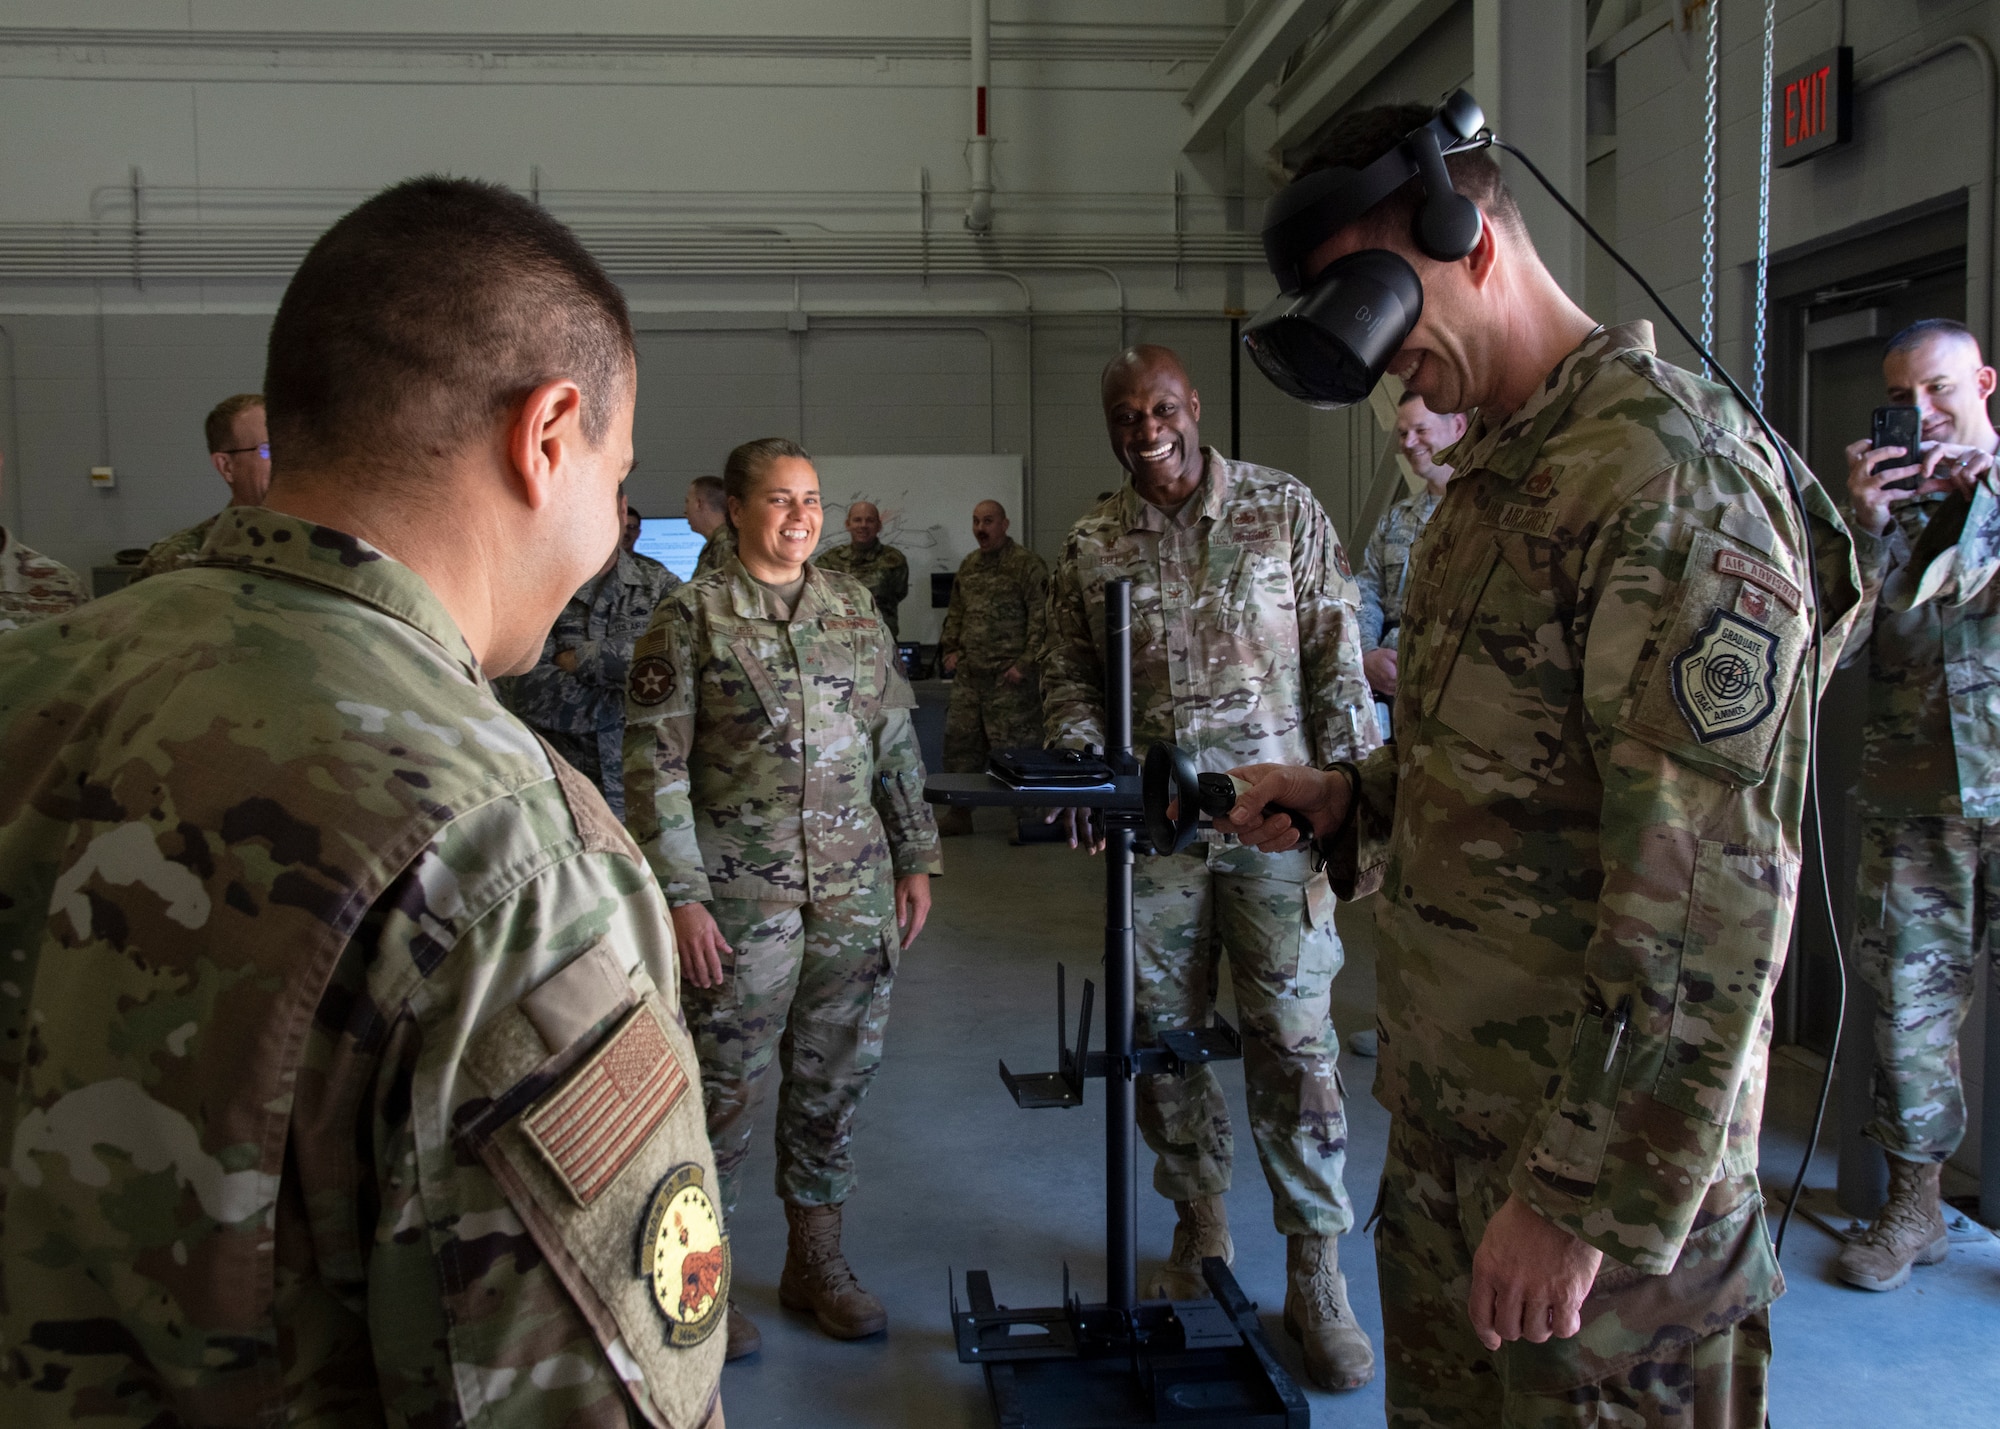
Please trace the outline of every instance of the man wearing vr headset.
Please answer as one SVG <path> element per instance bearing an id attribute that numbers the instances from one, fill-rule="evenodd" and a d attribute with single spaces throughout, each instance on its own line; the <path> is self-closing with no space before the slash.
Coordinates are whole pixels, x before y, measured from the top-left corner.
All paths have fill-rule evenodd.
<path id="1" fill-rule="evenodd" d="M 1763 1221 L 1756 1167 L 1770 1012 L 1796 900 L 1810 728 L 1814 560 L 1828 670 L 1857 600 L 1852 547 L 1826 494 L 1804 474 L 1809 530 L 1788 497 L 1781 457 L 1739 401 L 1655 356 L 1649 323 L 1604 328 L 1574 305 L 1541 263 L 1494 161 L 1481 149 L 1439 158 L 1484 126 L 1476 106 L 1458 94 L 1436 119 L 1408 106 L 1370 110 L 1337 124 L 1271 211 L 1265 242 L 1288 293 L 1252 325 L 1252 351 L 1289 391 L 1336 404 L 1391 370 L 1436 411 L 1477 411 L 1449 460 L 1458 473 L 1412 554 L 1393 742 L 1356 765 L 1320 771 L 1264 766 L 1225 824 L 1258 848 L 1293 844 L 1283 805 L 1308 815 L 1343 896 L 1378 888 L 1378 1098 L 1394 1113 L 1377 1238 L 1391 1425 L 1466 1426 L 1619 1423 L 1750 1426 L 1762 1423 L 1770 1345 L 1767 1307 L 1783 1287 Z"/>

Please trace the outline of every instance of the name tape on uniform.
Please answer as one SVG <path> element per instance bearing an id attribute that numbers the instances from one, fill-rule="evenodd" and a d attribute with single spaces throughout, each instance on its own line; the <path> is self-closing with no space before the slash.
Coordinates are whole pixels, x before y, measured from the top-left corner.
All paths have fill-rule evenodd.
<path id="1" fill-rule="evenodd" d="M 1800 587 L 1770 565 L 1729 549 L 1717 551 L 1713 568 L 1718 574 L 1738 578 L 1760 587 L 1778 598 L 1796 613 L 1802 609 L 1803 595 Z"/>

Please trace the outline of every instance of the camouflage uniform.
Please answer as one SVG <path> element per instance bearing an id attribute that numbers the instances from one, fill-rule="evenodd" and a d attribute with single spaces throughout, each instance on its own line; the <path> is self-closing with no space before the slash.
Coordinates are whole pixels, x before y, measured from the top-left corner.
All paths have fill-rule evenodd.
<path id="1" fill-rule="evenodd" d="M 1305 485 L 1285 473 L 1228 460 L 1205 448 L 1206 475 L 1178 514 L 1169 518 L 1126 485 L 1071 529 L 1050 588 L 1045 662 L 1047 735 L 1058 747 L 1105 746 L 1102 589 L 1107 579 L 1132 578 L 1134 747 L 1171 740 L 1211 772 L 1256 762 L 1309 763 L 1359 759 L 1379 742 L 1360 667 L 1354 585 L 1331 524 Z M 1205 841 L 1178 856 L 1141 856 L 1134 877 L 1139 1040 L 1207 1020 L 1220 951 L 1225 947 L 1243 1030 L 1251 1132 L 1273 1193 L 1275 1224 L 1284 1235 L 1339 1235 L 1353 1224 L 1343 1179 L 1346 1130 L 1329 989 L 1342 961 L 1330 889 L 1303 852 L 1271 855 Z M 1184 1202 L 1229 1189 L 1233 1152 L 1227 1107 L 1212 1071 L 1140 1080 L 1141 1131 L 1157 1156 L 1154 1184 L 1161 1195 Z"/>
<path id="2" fill-rule="evenodd" d="M 5 1192 L 0 1419 L 9 1424 L 544 1423 L 700 1426 L 717 1404 L 728 1243 L 695 1241 L 709 1279 L 690 1303 L 674 1262 L 657 1290 L 638 1253 L 659 1192 L 680 1175 L 714 1187 L 666 910 L 640 857 L 595 792 L 498 704 L 452 619 L 419 576 L 356 538 L 251 506 L 226 512 L 201 564 L 0 643 L 0 755 L 11 797 L 0 803 L 0 935 L 9 994 L 0 1006 L 0 1063 L 14 1088 L 0 1131 L 14 1158 Z M 602 1157 L 591 1162 L 551 1119 L 565 1117 Z"/>
<path id="3" fill-rule="evenodd" d="M 1041 557 L 1010 538 L 996 552 L 974 551 L 959 566 L 941 633 L 939 657 L 958 656 L 947 711 L 942 755 L 947 772 L 984 771 L 991 749 L 1041 745 L 1041 697 L 1036 668 L 1044 635 L 1048 567 Z M 1025 677 L 1018 685 L 1001 678 L 1005 671 L 1018 665 Z"/>
<path id="4" fill-rule="evenodd" d="M 907 559 L 900 550 L 879 540 L 866 552 L 852 542 L 825 550 L 815 557 L 815 562 L 821 569 L 840 572 L 852 576 L 868 588 L 893 640 L 899 639 L 898 608 L 909 592 L 910 577 Z"/>
<path id="5" fill-rule="evenodd" d="M 86 603 L 90 598 L 86 586 L 68 567 L 20 543 L 5 527 L 0 527 L 0 633 L 24 628 L 46 618 L 68 612 Z"/>
<path id="6" fill-rule="evenodd" d="M 613 569 L 576 592 L 557 617 L 536 666 L 528 672 L 494 682 L 501 701 L 598 787 L 615 815 L 623 818 L 623 742 L 626 680 L 633 644 L 645 629 L 660 598 L 681 583 L 666 567 L 621 549 Z M 575 652 L 578 665 L 570 672 L 554 662 L 557 654 L 564 650 Z"/>
<path id="7" fill-rule="evenodd" d="M 1364 652 L 1380 648 L 1396 649 L 1401 625 L 1411 549 L 1441 502 L 1442 496 L 1426 485 L 1392 503 L 1368 541 L 1356 579 L 1359 590 L 1360 643 Z"/>
<path id="8" fill-rule="evenodd" d="M 851 1150 L 854 1117 L 880 1061 L 899 944 L 891 878 L 940 871 L 936 827 L 921 793 L 925 774 L 909 712 L 915 702 L 865 588 L 851 578 L 808 566 L 805 586 L 789 618 L 733 556 L 723 568 L 667 595 L 636 647 L 629 679 L 625 757 L 628 823 L 670 904 L 706 903 L 730 947 L 721 987 L 685 989 L 691 1024 L 700 1051 L 708 1120 L 727 1210 L 734 1211 L 765 1075 L 775 1057 L 780 1067 L 777 1190 L 793 1206 L 838 1205 L 856 1182 Z"/>
<path id="9" fill-rule="evenodd" d="M 1795 907 L 1809 723 L 1807 559 L 1819 569 L 1827 673 L 1859 599 L 1851 548 L 1827 495 L 1806 475 L 1813 530 L 1800 530 L 1775 452 L 1728 394 L 1656 359 L 1648 323 L 1595 331 L 1502 426 L 1478 419 L 1447 458 L 1458 474 L 1413 552 L 1396 714 L 1400 739 L 1363 762 L 1356 816 L 1330 851 L 1329 871 L 1343 896 L 1378 886 L 1378 1098 L 1395 1116 L 1378 1240 L 1391 1425 L 1597 1424 L 1614 1404 L 1680 1399 L 1678 1410 L 1628 1422 L 1759 1423 L 1768 1342 L 1761 1313 L 1783 1288 L 1765 1229 L 1756 1172 L 1771 1006 Z M 1473 1254 L 1489 1217 L 1511 1194 L 1606 1255 L 1578 1337 L 1484 1352 L 1463 1308 Z M 1734 1402 L 1741 1420 L 1698 1406 Z"/>
<path id="10" fill-rule="evenodd" d="M 1360 593 L 1360 642 L 1364 654 L 1377 649 L 1396 650 L 1401 626 L 1410 550 L 1443 497 L 1426 485 L 1399 498 L 1385 513 L 1366 546 L 1356 578 Z M 1377 694 L 1374 699 L 1385 737 L 1390 727 L 1390 702 Z"/>
<path id="11" fill-rule="evenodd" d="M 1967 1127 L 1957 1036 L 1974 1000 L 1977 956 L 1987 937 L 1989 900 L 2000 895 L 2000 584 L 1984 584 L 1969 595 L 1949 588 L 1910 609 L 1920 543 L 1932 526 L 1947 532 L 1966 513 L 1963 498 L 1948 497 L 1902 503 L 1882 536 L 1854 533 L 1872 618 L 1857 627 L 1847 655 L 1868 660 L 1868 702 L 1857 802 L 1862 814 L 1862 853 L 1857 906 L 1857 973 L 1876 995 L 1874 1089 L 1876 1113 L 1866 1132 L 1891 1152 L 1911 1161 L 1943 1162 L 1959 1147 Z"/>
<path id="12" fill-rule="evenodd" d="M 718 572 L 723 569 L 736 550 L 736 535 L 734 529 L 726 522 L 714 530 L 707 539 L 699 556 L 692 580 Z"/>
<path id="13" fill-rule="evenodd" d="M 195 564 L 208 537 L 223 513 L 219 512 L 190 527 L 163 538 L 151 547 L 132 575 L 129 583 Z"/>

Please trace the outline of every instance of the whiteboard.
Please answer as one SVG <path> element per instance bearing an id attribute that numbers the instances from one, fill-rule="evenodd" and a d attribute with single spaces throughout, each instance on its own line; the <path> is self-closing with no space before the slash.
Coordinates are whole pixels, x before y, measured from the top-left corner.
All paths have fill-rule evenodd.
<path id="1" fill-rule="evenodd" d="M 848 505 L 857 500 L 873 501 L 881 511 L 884 527 L 881 539 L 903 551 L 910 568 L 910 592 L 899 608 L 899 631 L 902 641 L 937 642 L 945 612 L 931 607 L 930 574 L 954 571 L 976 547 L 971 534 L 972 510 L 981 500 L 999 500 L 1014 524 L 1010 534 L 1022 541 L 1022 463 L 1019 454 L 977 455 L 816 456 L 813 462 L 820 476 L 824 523 L 820 551 L 849 542 L 844 527 Z"/>

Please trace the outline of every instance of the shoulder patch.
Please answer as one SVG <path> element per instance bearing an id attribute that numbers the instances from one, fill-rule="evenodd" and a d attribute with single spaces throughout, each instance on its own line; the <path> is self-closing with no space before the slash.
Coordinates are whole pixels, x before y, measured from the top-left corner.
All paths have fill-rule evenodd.
<path id="1" fill-rule="evenodd" d="M 651 1007 L 643 1005 L 630 1014 L 622 1027 L 575 1073 L 522 1119 L 522 1129 L 578 1205 L 588 1207 L 618 1177 L 691 1085 Z"/>
<path id="2" fill-rule="evenodd" d="M 1719 610 L 1672 663 L 1672 687 L 1675 699 L 1697 738 L 1705 743 L 1751 731 L 1776 709 L 1775 681 L 1779 636 L 1737 615 Z"/>
<path id="3" fill-rule="evenodd" d="M 630 668 L 628 680 L 628 694 L 634 703 L 644 706 L 655 706 L 666 702 L 672 695 L 676 687 L 676 676 L 672 664 L 663 656 L 655 654 L 635 659 Z"/>
<path id="4" fill-rule="evenodd" d="M 705 1186 L 702 1167 L 687 1162 L 671 1171 L 655 1190 L 639 1237 L 637 1274 L 649 1283 L 654 1303 L 667 1322 L 667 1342 L 680 1349 L 707 1339 L 724 1322 L 732 1271 L 730 1249 L 719 1215 Z"/>

